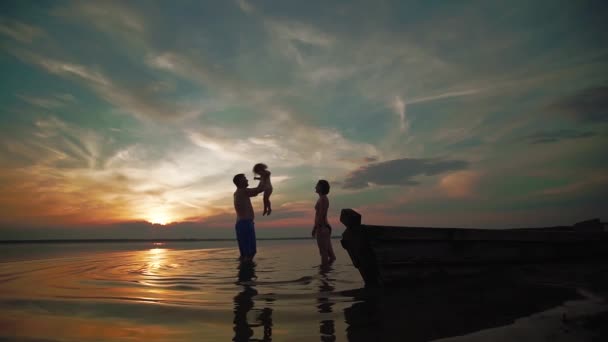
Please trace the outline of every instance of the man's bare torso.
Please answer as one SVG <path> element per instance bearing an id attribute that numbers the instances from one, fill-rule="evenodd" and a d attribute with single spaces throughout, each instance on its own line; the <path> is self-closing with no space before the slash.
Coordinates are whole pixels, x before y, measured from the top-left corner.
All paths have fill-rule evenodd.
<path id="1" fill-rule="evenodd" d="M 247 191 L 244 187 L 243 189 L 237 189 L 234 193 L 234 206 L 237 216 L 237 220 L 249 219 L 254 220 L 254 213 L 251 202 L 250 197 Z"/>

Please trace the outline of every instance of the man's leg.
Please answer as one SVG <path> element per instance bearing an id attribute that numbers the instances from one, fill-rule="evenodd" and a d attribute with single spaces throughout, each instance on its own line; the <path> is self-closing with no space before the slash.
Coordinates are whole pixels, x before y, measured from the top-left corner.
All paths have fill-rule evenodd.
<path id="1" fill-rule="evenodd" d="M 250 221 L 249 232 L 249 259 L 252 261 L 257 252 L 257 247 L 255 229 L 255 225 L 253 220 Z"/>
<path id="2" fill-rule="evenodd" d="M 241 260 L 242 261 L 245 255 L 245 251 L 244 244 L 245 240 L 243 236 L 244 235 L 243 230 L 243 226 L 242 221 L 237 221 L 235 228 L 237 239 L 238 246 L 239 250 L 239 260 Z"/>
<path id="3" fill-rule="evenodd" d="M 255 237 L 254 224 L 252 220 L 242 220 L 240 227 L 240 244 L 239 244 L 242 248 L 242 261 L 251 261 L 256 253 L 256 242 Z"/>

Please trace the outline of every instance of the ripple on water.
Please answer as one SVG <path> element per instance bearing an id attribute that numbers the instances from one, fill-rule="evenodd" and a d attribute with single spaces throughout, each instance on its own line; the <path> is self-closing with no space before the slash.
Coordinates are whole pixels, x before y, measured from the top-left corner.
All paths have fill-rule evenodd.
<path id="1" fill-rule="evenodd" d="M 241 269 L 235 257 L 235 249 L 224 248 L 197 250 L 175 250 L 164 248 L 154 248 L 146 250 L 100 253 L 90 255 L 44 260 L 11 262 L 0 264 L 0 297 L 23 298 L 110 300 L 148 301 L 178 305 L 207 305 L 211 303 L 232 304 L 235 295 L 244 288 L 255 288 L 257 297 L 265 301 L 313 298 L 317 296 L 321 276 L 315 264 L 317 256 L 313 248 L 305 246 L 310 252 L 310 258 L 295 257 L 298 254 L 273 253 L 272 248 L 260 251 L 256 262 L 249 271 Z M 323 281 L 332 283 L 332 290 L 341 286 L 356 288 L 362 286 L 358 276 L 344 260 L 343 264 L 337 263 L 333 269 L 334 275 L 330 278 L 325 277 Z"/>
<path id="2" fill-rule="evenodd" d="M 149 249 L 118 252 L 107 252 L 54 259 L 0 263 L 0 326 L 8 327 L 23 340 L 69 340 L 74 341 L 127 340 L 158 341 L 199 340 L 202 335 L 211 340 L 287 340 L 291 337 L 300 340 L 378 341 L 407 340 L 426 341 L 511 323 L 520 317 L 557 306 L 573 296 L 573 292 L 562 288 L 516 281 L 509 276 L 489 282 L 472 282 L 462 289 L 450 283 L 404 291 L 361 291 L 361 278 L 342 249 L 335 249 L 339 260 L 330 268 L 317 268 L 318 257 L 316 247 L 308 241 L 304 243 L 261 247 L 255 264 L 241 265 L 235 260 L 235 248 L 185 250 L 171 249 L 164 245 Z M 0 339 L 17 340 L 4 329 L 0 329 Z M 116 332 L 122 335 L 99 336 L 106 332 Z M 577 269 L 566 269 L 569 276 Z"/>

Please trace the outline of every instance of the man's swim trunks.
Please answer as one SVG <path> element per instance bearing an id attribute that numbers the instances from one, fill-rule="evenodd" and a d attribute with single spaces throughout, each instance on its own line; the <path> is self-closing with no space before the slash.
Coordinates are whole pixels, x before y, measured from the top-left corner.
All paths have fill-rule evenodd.
<path id="1" fill-rule="evenodd" d="M 257 253 L 256 246 L 256 241 L 254 225 L 254 221 L 250 219 L 244 219 L 236 222 L 235 228 L 241 257 L 252 257 Z"/>

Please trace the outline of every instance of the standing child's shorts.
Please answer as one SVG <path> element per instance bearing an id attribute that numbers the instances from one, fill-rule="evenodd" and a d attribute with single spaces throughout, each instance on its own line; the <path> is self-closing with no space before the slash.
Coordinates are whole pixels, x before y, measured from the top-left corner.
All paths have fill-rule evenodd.
<path id="1" fill-rule="evenodd" d="M 250 219 L 237 220 L 235 227 L 239 249 L 241 256 L 252 257 L 256 254 L 256 241 L 254 225 L 254 221 Z"/>

